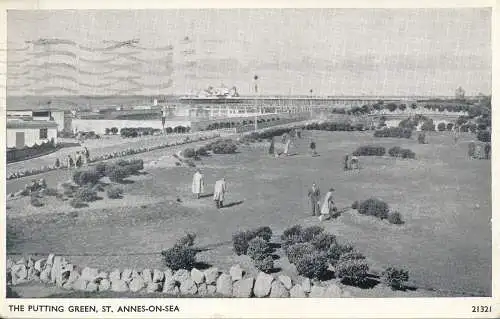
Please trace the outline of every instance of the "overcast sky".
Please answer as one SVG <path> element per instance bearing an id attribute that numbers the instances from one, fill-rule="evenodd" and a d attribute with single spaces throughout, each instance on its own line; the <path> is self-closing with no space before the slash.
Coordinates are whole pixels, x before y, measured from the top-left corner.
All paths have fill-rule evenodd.
<path id="1" fill-rule="evenodd" d="M 76 42 L 77 46 L 51 46 L 50 51 L 73 52 L 76 56 L 33 56 L 33 49 L 8 52 L 9 66 L 8 85 L 14 88 L 9 94 L 26 94 L 28 88 L 33 88 L 24 75 L 28 72 L 32 80 L 49 74 L 30 69 L 30 65 L 52 62 L 76 63 L 76 69 L 95 71 L 107 67 L 100 64 L 85 65 L 79 58 L 104 61 L 111 55 L 78 50 L 78 46 L 102 47 L 108 44 L 103 41 L 139 39 L 140 47 L 162 48 L 173 44 L 173 74 L 167 74 L 168 54 L 166 50 L 140 51 L 123 47 L 121 53 L 132 53 L 142 61 L 148 60 L 148 66 L 142 65 L 139 73 L 122 69 L 113 77 L 128 76 L 145 85 L 141 88 L 132 88 L 131 83 L 118 83 L 112 88 L 133 94 L 182 93 L 203 88 L 210 84 L 236 85 L 242 94 L 249 94 L 253 75 L 259 75 L 261 94 L 306 94 L 312 88 L 317 95 L 453 95 L 456 88 L 462 85 L 468 94 L 484 93 L 489 95 L 491 88 L 491 11 L 487 9 L 290 9 L 228 9 L 218 10 L 67 11 L 8 11 L 8 34 L 9 48 L 23 49 L 26 41 L 47 38 L 67 39 Z M 50 90 L 45 91 L 43 86 L 71 88 L 72 94 L 111 94 L 100 85 L 105 83 L 102 76 L 78 74 L 77 85 L 67 77 L 35 82 L 37 92 L 58 93 Z M 117 59 L 114 64 L 125 65 L 131 60 Z M 96 84 L 92 88 L 79 82 Z M 61 74 L 70 74 L 62 69 Z"/>

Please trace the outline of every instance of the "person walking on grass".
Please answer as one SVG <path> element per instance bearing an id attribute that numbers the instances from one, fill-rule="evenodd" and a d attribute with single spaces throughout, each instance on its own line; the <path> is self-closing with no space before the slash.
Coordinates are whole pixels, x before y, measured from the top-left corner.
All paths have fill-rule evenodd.
<path id="1" fill-rule="evenodd" d="M 201 173 L 199 169 L 198 168 L 193 176 L 192 187 L 192 192 L 196 197 L 198 200 L 200 197 L 200 196 L 204 191 L 204 177 L 202 173 Z"/>
<path id="2" fill-rule="evenodd" d="M 311 139 L 310 147 L 312 155 L 312 156 L 316 156 L 317 155 L 316 148 L 316 143 L 312 140 Z"/>
<path id="3" fill-rule="evenodd" d="M 221 180 L 216 181 L 214 188 L 214 193 L 213 198 L 215 202 L 217 208 L 219 209 L 223 207 L 223 203 L 225 194 L 227 191 L 227 186 L 225 180 L 225 178 L 219 179 Z"/>
<path id="4" fill-rule="evenodd" d="M 329 219 L 333 216 L 337 209 L 336 209 L 333 196 L 334 189 L 330 188 L 328 192 L 325 196 L 325 198 L 322 205 L 319 218 L 320 221 L 328 220 Z"/>
<path id="5" fill-rule="evenodd" d="M 90 160 L 90 156 L 89 151 L 87 147 L 84 147 L 84 151 L 83 151 L 85 158 L 85 163 L 88 164 L 89 164 Z"/>
<path id="6" fill-rule="evenodd" d="M 79 168 L 82 166 L 82 157 L 80 152 L 77 152 L 76 159 L 76 167 Z"/>
<path id="7" fill-rule="evenodd" d="M 320 201 L 320 197 L 321 193 L 319 188 L 314 182 L 308 192 L 308 196 L 310 204 L 311 212 L 312 216 L 319 216 L 320 214 L 320 209 L 319 205 Z"/>
<path id="8" fill-rule="evenodd" d="M 68 168 L 70 169 L 74 167 L 74 161 L 72 157 L 70 156 L 72 155 L 68 155 L 67 164 Z"/>

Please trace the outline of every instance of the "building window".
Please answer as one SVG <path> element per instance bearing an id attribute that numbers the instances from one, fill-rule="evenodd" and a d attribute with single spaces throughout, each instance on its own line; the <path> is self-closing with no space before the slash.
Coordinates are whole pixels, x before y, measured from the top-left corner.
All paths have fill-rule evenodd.
<path id="1" fill-rule="evenodd" d="M 40 129 L 40 131 L 39 138 L 42 139 L 47 139 L 48 137 L 48 130 L 47 128 L 44 128 Z"/>

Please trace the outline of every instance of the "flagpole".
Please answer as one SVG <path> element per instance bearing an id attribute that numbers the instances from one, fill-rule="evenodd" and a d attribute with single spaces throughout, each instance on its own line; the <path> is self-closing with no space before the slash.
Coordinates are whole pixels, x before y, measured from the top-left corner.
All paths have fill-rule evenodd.
<path id="1" fill-rule="evenodd" d="M 258 86 L 257 83 L 258 77 L 256 74 L 254 77 L 255 84 L 254 85 L 255 92 L 254 103 L 255 112 L 254 123 L 254 130 L 257 131 L 258 129 L 258 122 L 257 124 L 258 118 L 257 101 Z"/>

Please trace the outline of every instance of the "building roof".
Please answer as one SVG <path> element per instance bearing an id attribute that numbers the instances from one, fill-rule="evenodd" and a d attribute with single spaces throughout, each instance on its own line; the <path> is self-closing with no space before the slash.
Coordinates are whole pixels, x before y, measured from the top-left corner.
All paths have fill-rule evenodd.
<path id="1" fill-rule="evenodd" d="M 7 113 L 10 112 L 48 112 L 46 111 L 55 112 L 69 112 L 69 110 L 65 110 L 61 108 L 53 107 L 48 107 L 42 108 L 39 107 L 35 108 L 27 108 L 11 109 L 7 109 Z"/>
<path id="2" fill-rule="evenodd" d="M 34 129 L 49 128 L 57 128 L 58 124 L 56 122 L 50 121 L 39 121 L 31 120 L 11 119 L 7 119 L 6 128 L 9 129 L 19 129 L 30 128 Z"/>

